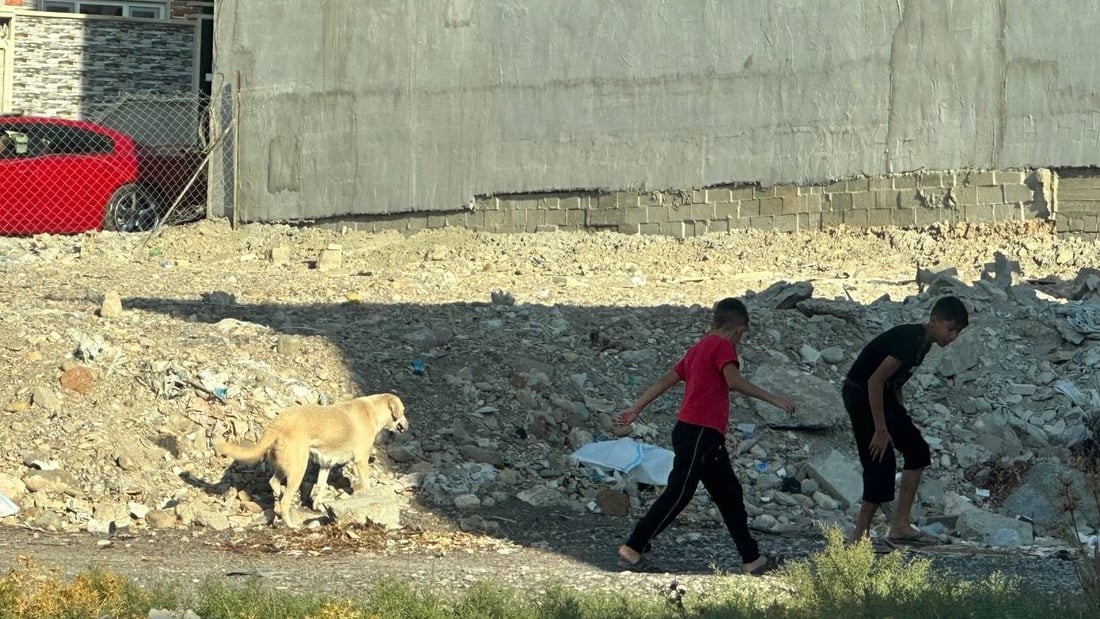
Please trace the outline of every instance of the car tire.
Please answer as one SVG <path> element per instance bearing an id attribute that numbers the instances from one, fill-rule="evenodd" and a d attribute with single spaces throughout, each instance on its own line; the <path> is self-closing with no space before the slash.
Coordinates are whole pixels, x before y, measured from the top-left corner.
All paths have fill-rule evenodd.
<path id="1" fill-rule="evenodd" d="M 148 187 L 136 182 L 119 187 L 109 199 L 104 212 L 103 229 L 107 231 L 130 232 L 139 232 L 152 230 L 161 224 L 164 214 L 163 203 L 157 193 Z"/>

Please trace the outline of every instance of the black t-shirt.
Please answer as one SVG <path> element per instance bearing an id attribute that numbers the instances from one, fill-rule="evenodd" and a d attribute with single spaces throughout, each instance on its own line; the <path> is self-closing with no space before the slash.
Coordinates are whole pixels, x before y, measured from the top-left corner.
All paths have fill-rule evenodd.
<path id="1" fill-rule="evenodd" d="M 869 379 L 889 355 L 901 361 L 901 367 L 888 379 L 884 389 L 885 393 L 898 393 L 903 385 L 908 381 L 915 367 L 921 364 L 931 347 L 931 341 L 926 339 L 924 324 L 906 324 L 893 327 L 877 336 L 863 348 L 847 374 L 847 380 L 856 386 L 866 389 Z"/>

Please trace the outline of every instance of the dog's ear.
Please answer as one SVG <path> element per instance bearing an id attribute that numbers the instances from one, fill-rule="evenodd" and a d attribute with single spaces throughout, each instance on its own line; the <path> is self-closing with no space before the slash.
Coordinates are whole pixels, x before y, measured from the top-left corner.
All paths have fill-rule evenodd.
<path id="1" fill-rule="evenodd" d="M 398 396 L 391 396 L 388 400 L 388 404 L 391 414 L 391 418 L 395 421 L 401 418 L 403 414 L 403 406 L 401 402 L 397 397 Z"/>

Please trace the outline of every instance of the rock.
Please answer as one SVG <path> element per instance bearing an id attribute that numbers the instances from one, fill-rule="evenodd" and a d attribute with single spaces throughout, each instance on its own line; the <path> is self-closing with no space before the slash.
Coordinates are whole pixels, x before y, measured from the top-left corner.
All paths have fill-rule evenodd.
<path id="1" fill-rule="evenodd" d="M 811 346 L 804 344 L 798 351 L 803 362 L 812 365 L 817 363 L 821 357 L 821 353 Z"/>
<path id="2" fill-rule="evenodd" d="M 773 284 L 753 297 L 752 302 L 775 310 L 794 309 L 799 302 L 811 297 L 814 289 L 812 283 L 803 281 L 792 284 L 784 280 Z"/>
<path id="3" fill-rule="evenodd" d="M 953 377 L 978 365 L 980 361 L 980 351 L 977 344 L 972 338 L 968 337 L 969 333 L 965 330 L 943 355 L 937 369 L 938 373 L 944 377 Z"/>
<path id="4" fill-rule="evenodd" d="M 349 522 L 364 525 L 372 523 L 382 526 L 387 529 L 395 529 L 400 528 L 400 506 L 395 494 L 381 492 L 373 495 L 354 496 L 330 502 L 326 507 L 338 523 L 344 523 Z"/>
<path id="5" fill-rule="evenodd" d="M 820 299 L 805 299 L 797 303 L 796 308 L 804 315 L 808 317 L 821 316 L 830 316 L 841 319 L 853 324 L 861 324 L 864 314 L 864 308 L 856 302 Z"/>
<path id="6" fill-rule="evenodd" d="M 990 282 L 994 285 L 1002 289 L 1007 290 L 1016 283 L 1021 272 L 1019 261 L 1010 260 L 998 250 L 994 254 L 994 261 L 990 263 L 985 264 L 980 275 L 981 280 Z"/>
<path id="7" fill-rule="evenodd" d="M 464 445 L 459 448 L 459 452 L 463 458 L 470 462 L 488 464 L 498 468 L 503 468 L 506 464 L 502 454 L 499 449 L 489 449 L 480 447 L 473 445 Z"/>
<path id="8" fill-rule="evenodd" d="M 828 454 L 811 459 L 807 465 L 807 474 L 819 483 L 823 491 L 840 500 L 840 506 L 845 508 L 860 503 L 862 499 L 862 473 L 858 460 L 854 455 L 846 456 L 835 450 L 830 450 Z"/>
<path id="9" fill-rule="evenodd" d="M 613 516 L 628 516 L 630 512 L 630 497 L 624 492 L 616 491 L 608 489 L 603 489 L 597 495 L 596 502 L 601 512 L 606 515 Z"/>
<path id="10" fill-rule="evenodd" d="M 62 387 L 76 392 L 82 395 L 88 395 L 92 390 L 95 380 L 95 375 L 89 368 L 82 366 L 77 366 L 64 371 L 59 381 Z"/>
<path id="11" fill-rule="evenodd" d="M 976 536 L 985 543 L 997 546 L 1009 546 L 1030 545 L 1034 540 L 1032 525 L 1023 521 L 978 509 L 964 511 L 960 514 L 956 527 L 961 534 Z"/>
<path id="12" fill-rule="evenodd" d="M 815 480 L 808 477 L 800 481 L 800 490 L 804 495 L 813 496 L 820 488 L 820 484 Z"/>
<path id="13" fill-rule="evenodd" d="M 145 517 L 147 524 L 154 529 L 167 529 L 174 528 L 177 523 L 177 517 L 173 510 L 157 509 L 149 510 Z"/>
<path id="14" fill-rule="evenodd" d="M 779 523 L 775 517 L 769 514 L 762 514 L 751 519 L 750 527 L 757 530 L 767 532 L 773 532 Z"/>
<path id="15" fill-rule="evenodd" d="M 1078 505 L 1074 516 L 1078 523 L 1096 527 L 1100 524 L 1097 502 L 1088 488 L 1087 482 L 1083 474 L 1054 460 L 1037 462 L 1023 477 L 1019 485 L 1003 502 L 1002 509 L 1009 513 L 1031 519 L 1038 531 L 1044 534 L 1060 534 L 1067 515 L 1063 509 L 1064 501 L 1063 493 L 1068 491 Z"/>
<path id="16" fill-rule="evenodd" d="M 343 252 L 341 246 L 337 244 L 329 244 L 326 248 L 320 251 L 315 264 L 317 270 L 322 271 L 329 271 L 337 269 L 342 265 Z"/>
<path id="17" fill-rule="evenodd" d="M 624 350 L 618 354 L 618 358 L 625 363 L 639 365 L 657 362 L 659 358 L 660 354 L 658 350 L 650 348 L 637 350 Z"/>
<path id="18" fill-rule="evenodd" d="M 786 395 L 796 400 L 797 411 L 792 415 L 767 403 L 753 399 L 750 404 L 765 426 L 775 429 L 790 429 L 808 431 L 820 431 L 832 429 L 847 422 L 847 417 L 838 387 L 827 381 L 800 371 L 776 366 L 762 366 L 752 373 L 751 380 L 757 385 L 774 393 Z"/>
<path id="19" fill-rule="evenodd" d="M 831 346 L 822 350 L 820 354 L 821 355 L 821 359 L 827 363 L 835 365 L 843 362 L 845 357 L 845 351 L 841 348 L 837 346 Z"/>
<path id="20" fill-rule="evenodd" d="M 277 246 L 269 249 L 268 259 L 270 264 L 274 266 L 282 266 L 290 264 L 291 252 L 290 247 L 286 246 Z"/>
<path id="21" fill-rule="evenodd" d="M 122 305 L 119 293 L 114 291 L 105 292 L 99 311 L 99 315 L 104 318 L 112 319 L 119 318 L 122 314 Z"/>
<path id="22" fill-rule="evenodd" d="M 32 394 L 32 403 L 48 411 L 57 411 L 60 407 L 61 401 L 58 395 L 53 391 L 46 387 L 36 387 Z"/>
<path id="23" fill-rule="evenodd" d="M 536 487 L 526 490 L 520 492 L 516 495 L 517 499 L 535 507 L 540 507 L 560 503 L 562 500 L 560 493 L 554 489 L 547 486 L 536 486 Z"/>
<path id="24" fill-rule="evenodd" d="M 476 495 L 470 494 L 462 494 L 454 498 L 454 504 L 456 508 L 462 511 L 474 511 L 481 507 L 481 500 Z"/>
<path id="25" fill-rule="evenodd" d="M 812 498 L 814 504 L 823 509 L 830 510 L 834 510 L 838 509 L 839 505 L 838 501 L 826 494 L 819 491 L 813 493 Z"/>
<path id="26" fill-rule="evenodd" d="M 27 487 L 24 481 L 12 475 L 6 473 L 0 472 L 0 494 L 2 494 L 13 502 L 18 503 L 27 492 Z"/>
<path id="27" fill-rule="evenodd" d="M 567 442 L 570 448 L 575 451 L 576 450 L 583 446 L 593 442 L 594 438 L 590 432 L 581 428 L 572 428 L 568 435 Z"/>
<path id="28" fill-rule="evenodd" d="M 302 347 L 300 338 L 296 336 L 287 334 L 281 334 L 277 337 L 276 344 L 276 351 L 280 356 L 289 357 L 296 355 L 300 352 Z"/>

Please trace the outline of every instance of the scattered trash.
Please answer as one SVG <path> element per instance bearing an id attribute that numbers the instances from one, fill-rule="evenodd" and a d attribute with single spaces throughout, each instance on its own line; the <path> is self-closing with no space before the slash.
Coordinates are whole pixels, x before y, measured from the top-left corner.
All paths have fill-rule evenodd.
<path id="1" fill-rule="evenodd" d="M 673 451 L 638 442 L 628 437 L 624 437 L 616 440 L 589 443 L 574 451 L 571 457 L 580 463 L 608 471 L 618 471 L 629 476 L 635 482 L 659 486 L 667 485 L 668 476 L 672 469 Z"/>
<path id="2" fill-rule="evenodd" d="M 0 518 L 13 515 L 19 512 L 20 510 L 19 506 L 17 505 L 2 493 L 0 493 Z"/>
<path id="3" fill-rule="evenodd" d="M 425 372 L 425 368 L 422 360 L 418 358 L 411 361 L 409 365 L 409 370 L 415 375 L 423 375 Z"/>

